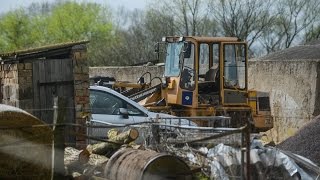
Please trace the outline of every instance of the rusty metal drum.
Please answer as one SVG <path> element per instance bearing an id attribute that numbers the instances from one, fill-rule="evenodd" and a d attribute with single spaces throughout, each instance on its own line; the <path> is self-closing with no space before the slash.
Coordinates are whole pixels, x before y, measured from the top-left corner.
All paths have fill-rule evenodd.
<path id="1" fill-rule="evenodd" d="M 187 180 L 192 179 L 189 166 L 183 161 L 179 158 L 168 154 L 159 153 L 152 151 L 147 151 L 131 149 L 124 149 L 116 153 L 111 157 L 106 165 L 105 170 L 105 177 L 109 180 L 161 180 L 168 179 L 183 180 Z"/>

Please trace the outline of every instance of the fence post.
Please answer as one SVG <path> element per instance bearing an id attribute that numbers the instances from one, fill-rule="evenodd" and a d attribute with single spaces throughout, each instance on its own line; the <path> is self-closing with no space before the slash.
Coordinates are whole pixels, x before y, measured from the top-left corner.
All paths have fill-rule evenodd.
<path id="1" fill-rule="evenodd" d="M 247 180 L 250 180 L 251 172 L 250 158 L 251 144 L 250 135 L 251 131 L 250 133 L 251 126 L 252 126 L 250 122 L 251 122 L 251 121 L 250 117 L 247 122 L 247 127 L 245 128 L 246 130 L 245 134 L 246 138 L 245 136 L 246 148 L 246 168 Z"/>
<path id="2" fill-rule="evenodd" d="M 159 121 L 159 116 L 158 113 L 155 120 L 156 124 L 152 124 L 151 127 L 152 136 L 151 140 L 152 138 L 151 144 L 157 146 L 160 142 L 160 128 L 158 123 Z"/>
<path id="3" fill-rule="evenodd" d="M 54 115 L 53 124 L 54 122 L 53 129 L 53 158 L 52 160 L 54 164 L 53 165 L 53 180 L 64 179 L 65 170 L 64 167 L 64 145 L 65 141 L 64 132 L 64 126 L 63 126 L 65 119 L 65 102 L 62 98 L 54 97 Z"/>
<path id="4" fill-rule="evenodd" d="M 244 151 L 246 151 L 245 136 L 246 136 L 245 134 L 247 133 L 243 132 L 247 130 L 242 130 L 241 133 L 241 173 L 240 171 L 241 175 L 241 180 L 245 180 L 245 171 L 246 173 L 245 166 L 244 155 L 245 155 Z"/>

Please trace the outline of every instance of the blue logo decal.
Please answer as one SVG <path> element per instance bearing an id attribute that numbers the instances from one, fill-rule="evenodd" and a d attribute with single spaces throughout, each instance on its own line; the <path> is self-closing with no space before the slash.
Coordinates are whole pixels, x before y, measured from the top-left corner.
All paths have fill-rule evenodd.
<path id="1" fill-rule="evenodd" d="M 183 92 L 182 93 L 182 105 L 192 105 L 192 102 L 193 92 L 189 92 L 185 91 Z"/>

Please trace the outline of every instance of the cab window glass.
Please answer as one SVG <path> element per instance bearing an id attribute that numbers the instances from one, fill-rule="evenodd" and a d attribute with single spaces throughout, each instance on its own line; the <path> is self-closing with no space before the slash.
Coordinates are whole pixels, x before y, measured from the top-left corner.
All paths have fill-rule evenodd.
<path id="1" fill-rule="evenodd" d="M 200 43 L 200 47 L 199 62 L 199 75 L 204 75 L 209 69 L 209 45 L 207 44 L 202 43 L 201 45 Z"/>
<path id="2" fill-rule="evenodd" d="M 167 53 L 165 63 L 165 76 L 167 77 L 178 76 L 180 73 L 180 67 L 182 59 L 180 58 L 183 56 L 183 52 L 182 54 L 184 44 L 183 42 L 179 42 L 177 43 L 168 43 L 167 48 Z"/>
<path id="3" fill-rule="evenodd" d="M 212 47 L 213 53 L 212 51 L 213 57 L 213 66 L 218 66 L 219 65 L 219 61 L 220 53 L 219 44 L 213 44 Z"/>
<path id="4" fill-rule="evenodd" d="M 246 49 L 245 45 L 241 44 L 228 44 L 224 46 L 224 86 L 227 88 L 235 89 L 239 88 L 240 89 L 244 89 L 245 87 L 245 81 L 246 67 L 245 69 L 246 63 L 245 59 L 246 57 Z"/>
<path id="5" fill-rule="evenodd" d="M 182 69 L 180 79 L 180 87 L 183 89 L 189 90 L 191 91 L 195 89 L 195 78 L 194 61 L 194 50 L 195 52 L 194 44 L 190 43 L 189 42 L 190 48 L 190 57 L 185 57 L 183 60 Z"/>

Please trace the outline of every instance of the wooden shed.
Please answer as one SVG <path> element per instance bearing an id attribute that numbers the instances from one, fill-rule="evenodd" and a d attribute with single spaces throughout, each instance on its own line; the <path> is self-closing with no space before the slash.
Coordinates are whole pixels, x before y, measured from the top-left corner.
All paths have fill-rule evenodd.
<path id="1" fill-rule="evenodd" d="M 41 120 L 49 124 L 53 123 L 53 98 L 58 97 L 60 101 L 59 105 L 64 107 L 62 108 L 64 122 L 68 123 L 85 124 L 86 120 L 82 116 L 89 111 L 89 69 L 87 61 L 87 52 L 86 45 L 89 41 L 81 41 L 79 42 L 72 42 L 52 45 L 0 54 L 0 77 L 1 81 L 0 96 L 2 103 L 23 109 L 37 117 Z M 66 141 L 71 145 L 76 143 L 79 147 L 85 145 L 85 140 L 83 136 L 72 136 L 71 134 L 66 136 Z M 86 134 L 86 128 L 69 128 L 67 132 Z"/>

